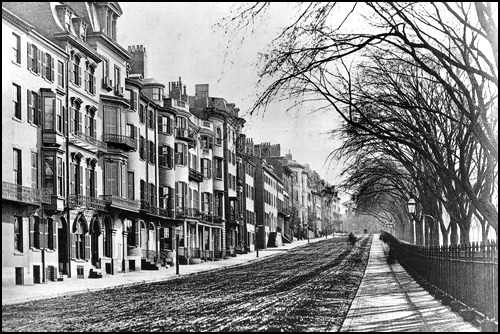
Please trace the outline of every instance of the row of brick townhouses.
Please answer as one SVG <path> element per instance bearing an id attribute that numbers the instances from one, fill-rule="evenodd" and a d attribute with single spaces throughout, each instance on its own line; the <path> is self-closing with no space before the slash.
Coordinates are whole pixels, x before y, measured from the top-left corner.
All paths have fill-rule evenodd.
<path id="1" fill-rule="evenodd" d="M 262 248 L 293 240 L 304 226 L 309 200 L 307 191 L 295 194 L 296 184 L 310 181 L 304 167 L 294 174 L 294 161 L 288 156 L 260 154 L 242 132 L 245 120 L 239 116 L 239 108 L 224 99 L 210 96 L 208 84 L 195 85 L 195 96 L 188 96 L 181 80 L 164 84 L 147 75 L 147 50 L 141 46 L 122 47 L 116 40 L 117 19 L 123 14 L 117 2 L 86 2 L 46 3 L 3 2 L 2 7 L 3 129 L 2 138 L 2 285 L 29 284 L 68 278 L 85 278 L 172 266 L 176 251 L 183 263 L 216 260 L 255 250 L 256 240 Z"/>

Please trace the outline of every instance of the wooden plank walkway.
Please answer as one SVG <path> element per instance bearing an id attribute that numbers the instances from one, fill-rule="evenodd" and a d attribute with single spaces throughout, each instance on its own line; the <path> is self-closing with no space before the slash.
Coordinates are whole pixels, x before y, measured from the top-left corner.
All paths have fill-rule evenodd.
<path id="1" fill-rule="evenodd" d="M 386 258 L 388 246 L 379 239 L 379 235 L 375 235 L 371 246 L 370 257 L 365 274 L 345 320 L 341 328 L 340 332 L 479 332 L 479 329 L 466 322 L 458 315 L 451 311 L 449 307 L 443 305 L 419 285 L 403 268 L 399 263 L 388 264 Z"/>

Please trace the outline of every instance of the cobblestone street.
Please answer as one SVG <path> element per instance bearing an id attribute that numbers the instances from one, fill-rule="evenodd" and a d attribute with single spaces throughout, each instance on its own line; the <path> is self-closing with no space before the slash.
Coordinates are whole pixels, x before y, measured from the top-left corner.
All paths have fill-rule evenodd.
<path id="1" fill-rule="evenodd" d="M 267 331 L 271 330 L 298 331 L 338 331 L 360 283 L 368 257 L 372 237 L 366 237 L 353 246 L 343 237 L 314 243 L 273 257 L 249 264 L 162 282 L 84 294 L 63 298 L 49 299 L 2 307 L 2 331 Z"/>

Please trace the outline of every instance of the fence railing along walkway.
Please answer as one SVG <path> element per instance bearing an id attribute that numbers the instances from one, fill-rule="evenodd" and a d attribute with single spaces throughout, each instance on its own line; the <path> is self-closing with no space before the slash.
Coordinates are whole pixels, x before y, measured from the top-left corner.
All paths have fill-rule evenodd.
<path id="1" fill-rule="evenodd" d="M 401 265 L 410 273 L 416 273 L 436 288 L 448 295 L 453 299 L 473 309 L 480 314 L 483 318 L 498 321 L 498 245 L 496 241 L 490 241 L 479 243 L 475 242 L 466 244 L 439 246 L 420 246 L 408 244 L 400 241 L 387 232 L 381 232 L 381 239 L 389 245 L 393 254 Z"/>

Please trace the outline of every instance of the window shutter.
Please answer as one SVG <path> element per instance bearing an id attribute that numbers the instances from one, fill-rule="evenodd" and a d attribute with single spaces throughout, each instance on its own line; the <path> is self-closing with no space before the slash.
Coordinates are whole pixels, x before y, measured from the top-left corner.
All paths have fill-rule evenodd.
<path id="1" fill-rule="evenodd" d="M 52 249 L 57 249 L 57 235 L 58 225 L 57 221 L 54 220 L 51 222 L 53 227 L 52 230 L 53 235 L 52 236 Z"/>
<path id="2" fill-rule="evenodd" d="M 175 187 L 175 193 L 176 207 L 180 207 L 181 203 L 177 203 L 177 202 L 179 195 L 179 190 L 180 192 L 179 186 L 179 182 L 176 182 Z"/>
<path id="3" fill-rule="evenodd" d="M 169 134 L 173 134 L 174 130 L 173 123 L 174 123 L 172 118 L 168 117 L 167 120 L 168 118 L 168 128 Z"/>
<path id="4" fill-rule="evenodd" d="M 182 183 L 182 189 L 183 187 L 182 191 L 183 191 L 182 197 L 184 205 L 184 207 L 188 206 L 186 205 L 187 201 L 187 183 Z"/>
<path id="5" fill-rule="evenodd" d="M 33 123 L 34 121 L 34 110 L 35 110 L 32 105 L 32 94 L 30 90 L 28 88 L 27 93 L 27 117 L 28 121 Z"/>
<path id="6" fill-rule="evenodd" d="M 92 118 L 92 134 L 91 134 L 93 138 L 97 138 L 97 123 L 95 118 Z"/>
<path id="7" fill-rule="evenodd" d="M 132 92 L 132 96 L 133 100 L 132 109 L 135 111 L 137 111 L 137 108 L 138 96 L 137 92 Z"/>
<path id="8" fill-rule="evenodd" d="M 41 105 L 41 96 L 36 95 L 34 101 L 33 101 L 35 105 L 35 122 L 37 125 L 41 125 L 42 120 Z"/>
<path id="9" fill-rule="evenodd" d="M 97 172 L 95 169 L 93 172 L 94 176 L 93 180 L 94 194 L 93 192 L 94 197 L 98 198 L 98 194 L 97 189 L 98 191 L 97 184 L 98 184 L 97 177 Z"/>
<path id="10" fill-rule="evenodd" d="M 29 246 L 31 247 L 35 247 L 35 231 L 34 227 L 35 219 L 34 217 L 29 217 Z M 21 219 L 23 219 L 22 217 Z"/>
<path id="11" fill-rule="evenodd" d="M 174 168 L 174 156 L 172 147 L 168 146 L 167 147 L 168 161 L 167 161 L 169 169 L 170 168 Z"/>
<path id="12" fill-rule="evenodd" d="M 76 193 L 75 190 L 75 164 L 71 163 L 70 166 L 70 194 L 74 195 Z"/>
<path id="13" fill-rule="evenodd" d="M 70 133 L 74 133 L 75 129 L 75 119 L 76 121 L 75 109 L 72 107 L 70 107 Z"/>
<path id="14" fill-rule="evenodd" d="M 37 50 L 37 55 L 36 53 L 37 58 L 36 73 L 40 73 L 41 67 L 41 59 L 42 53 L 38 48 Z"/>
<path id="15" fill-rule="evenodd" d="M 89 89 L 89 75 L 87 71 L 85 71 L 84 74 L 85 89 L 88 93 Z"/>
<path id="16" fill-rule="evenodd" d="M 170 187 L 168 187 L 169 194 L 169 198 L 168 209 L 173 210 L 175 207 L 175 203 L 174 188 Z"/>
<path id="17" fill-rule="evenodd" d="M 184 161 L 183 165 L 187 165 L 188 157 L 187 158 L 188 152 L 188 150 L 187 150 L 185 145 L 183 145 L 184 160 L 183 163 Z"/>
<path id="18" fill-rule="evenodd" d="M 66 134 L 67 134 L 68 124 L 68 120 L 67 109 L 64 105 L 62 108 L 63 127 L 63 133 Z"/>
<path id="19" fill-rule="evenodd" d="M 89 136 L 91 135 L 90 130 L 90 123 L 89 125 L 90 120 L 88 115 L 85 115 L 85 134 Z"/>
<path id="20" fill-rule="evenodd" d="M 93 172 L 89 169 L 87 168 L 85 169 L 86 179 L 86 196 L 89 197 L 90 197 L 91 193 L 90 195 L 91 184 L 90 186 L 91 172 Z"/>
<path id="21" fill-rule="evenodd" d="M 163 132 L 163 116 L 160 116 L 159 114 L 158 119 L 158 132 L 164 133 Z"/>
<path id="22" fill-rule="evenodd" d="M 46 73 L 47 59 L 46 54 L 42 51 L 40 51 L 41 61 L 41 71 L 42 77 L 47 78 L 48 78 L 48 73 Z"/>
<path id="23" fill-rule="evenodd" d="M 73 259 L 77 258 L 76 257 L 76 238 L 75 234 L 70 234 L 70 246 L 71 244 L 70 257 Z"/>
<path id="24" fill-rule="evenodd" d="M 82 194 L 82 196 L 84 192 L 83 183 L 84 174 L 83 171 L 83 166 L 78 166 L 79 168 L 79 183 L 80 181 L 79 187 L 78 194 Z"/>
<path id="25" fill-rule="evenodd" d="M 55 80 L 54 71 L 54 60 L 51 56 L 50 61 L 50 81 L 54 82 L 53 81 Z"/>
<path id="26" fill-rule="evenodd" d="M 85 260 L 90 260 L 90 249 L 91 245 L 90 239 L 90 235 L 85 235 Z"/>
<path id="27" fill-rule="evenodd" d="M 207 160 L 208 176 L 208 178 L 211 178 L 211 166 L 212 168 L 210 160 Z"/>
<path id="28" fill-rule="evenodd" d="M 94 76 L 96 75 L 92 76 L 92 89 L 93 87 L 92 92 L 94 94 L 96 94 L 96 76 Z"/>
<path id="29" fill-rule="evenodd" d="M 28 70 L 31 70 L 32 68 L 32 61 L 33 57 L 32 52 L 32 46 L 28 41 L 27 46 L 27 66 Z"/>
<path id="30" fill-rule="evenodd" d="M 83 113 L 78 110 L 77 111 L 78 125 L 78 129 L 79 133 L 83 133 L 83 128 L 82 130 L 83 123 L 82 119 L 83 115 Z"/>
<path id="31" fill-rule="evenodd" d="M 77 75 L 76 82 L 80 87 L 81 83 L 81 68 L 79 65 L 77 68 Z"/>
<path id="32" fill-rule="evenodd" d="M 212 137 L 208 137 L 208 148 L 211 149 L 213 148 L 213 139 Z"/>
<path id="33" fill-rule="evenodd" d="M 127 189 L 128 191 L 127 184 L 127 173 L 126 166 L 127 165 L 123 164 L 120 166 L 122 167 L 121 176 L 122 189 L 121 194 L 123 198 L 127 198 Z"/>

